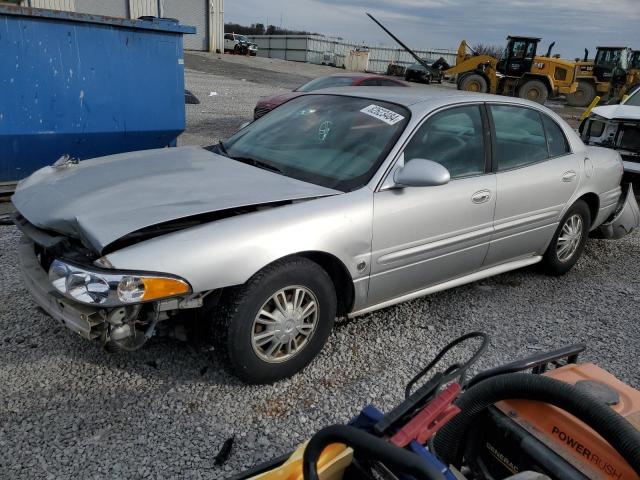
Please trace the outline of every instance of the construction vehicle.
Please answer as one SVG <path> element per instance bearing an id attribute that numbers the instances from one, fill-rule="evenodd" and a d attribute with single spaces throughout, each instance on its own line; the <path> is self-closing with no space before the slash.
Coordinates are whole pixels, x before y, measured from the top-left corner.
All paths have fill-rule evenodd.
<path id="1" fill-rule="evenodd" d="M 640 50 L 630 50 L 628 58 L 628 67 L 624 83 L 618 92 L 614 91 L 613 93 L 616 99 L 622 100 L 624 96 L 628 95 L 638 87 L 640 86 Z"/>
<path id="2" fill-rule="evenodd" d="M 579 85 L 575 92 L 567 95 L 567 103 L 571 106 L 584 107 L 590 104 L 597 95 L 610 100 L 618 100 L 640 83 L 640 50 L 632 50 L 626 47 L 617 47 L 613 46 L 605 47 L 597 47 L 596 55 L 594 60 L 588 60 L 588 50 L 585 48 L 585 55 L 582 61 L 577 62 L 576 78 Z"/>
<path id="3" fill-rule="evenodd" d="M 469 378 L 468 373 L 488 346 L 489 338 L 485 333 L 475 332 L 461 336 L 445 347 L 407 384 L 404 401 L 385 414 L 370 404 L 346 425 L 335 425 L 324 428 L 293 452 L 268 461 L 238 475 L 232 480 L 407 480 L 411 479 L 448 480 L 551 480 L 628 480 L 640 478 L 640 393 L 592 363 L 578 363 L 578 357 L 587 347 L 583 344 L 572 345 L 550 352 L 541 352 L 479 373 Z M 466 360 L 435 370 L 454 347 Z"/>
<path id="4" fill-rule="evenodd" d="M 551 53 L 554 43 L 552 43 L 544 56 L 536 55 L 540 37 L 508 36 L 506 49 L 500 59 L 487 55 L 480 54 L 472 49 L 465 40 L 460 43 L 456 58 L 456 65 L 443 71 L 446 76 L 457 75 L 457 87 L 461 90 L 512 96 L 528 99 L 542 104 L 550 97 L 576 92 L 578 84 L 575 80 L 575 62 L 552 57 Z M 398 38 L 371 15 L 366 14 L 421 64 L 422 60 Z"/>

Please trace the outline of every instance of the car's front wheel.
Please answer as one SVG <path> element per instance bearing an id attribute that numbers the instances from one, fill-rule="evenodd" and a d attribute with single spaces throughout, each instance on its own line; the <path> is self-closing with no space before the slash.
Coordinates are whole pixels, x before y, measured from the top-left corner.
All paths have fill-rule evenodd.
<path id="1" fill-rule="evenodd" d="M 255 275 L 244 285 L 235 289 L 222 301 L 218 319 L 213 324 L 213 335 L 228 361 L 233 373 L 248 384 L 269 383 L 292 375 L 306 367 L 321 350 L 331 331 L 336 313 L 336 294 L 333 282 L 325 270 L 315 263 L 303 257 L 291 257 L 269 265 Z"/>
<path id="2" fill-rule="evenodd" d="M 552 275 L 561 275 L 569 271 L 575 264 L 581 255 L 586 243 L 591 223 L 591 217 L 588 205 L 582 199 L 574 203 L 563 217 L 544 255 L 541 265 L 545 273 Z"/>

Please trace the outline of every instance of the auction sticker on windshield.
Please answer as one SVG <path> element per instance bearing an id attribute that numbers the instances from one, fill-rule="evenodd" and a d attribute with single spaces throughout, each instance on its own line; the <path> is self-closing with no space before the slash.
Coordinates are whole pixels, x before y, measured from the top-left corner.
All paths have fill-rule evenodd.
<path id="1" fill-rule="evenodd" d="M 390 125 L 393 125 L 403 120 L 405 117 L 393 111 L 380 106 L 378 105 L 372 104 L 359 111 L 380 120 Z"/>

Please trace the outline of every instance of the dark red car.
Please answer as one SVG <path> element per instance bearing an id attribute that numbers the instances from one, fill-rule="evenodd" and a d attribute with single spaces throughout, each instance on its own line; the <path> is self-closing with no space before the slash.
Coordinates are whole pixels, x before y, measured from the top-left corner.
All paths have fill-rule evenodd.
<path id="1" fill-rule="evenodd" d="M 338 74 L 316 78 L 290 92 L 285 93 L 263 98 L 257 104 L 254 110 L 254 119 L 258 119 L 273 109 L 291 99 L 312 91 L 327 88 L 346 86 L 385 86 L 408 87 L 409 85 L 401 80 L 395 79 L 387 76 L 359 73 L 347 73 L 343 74 Z"/>

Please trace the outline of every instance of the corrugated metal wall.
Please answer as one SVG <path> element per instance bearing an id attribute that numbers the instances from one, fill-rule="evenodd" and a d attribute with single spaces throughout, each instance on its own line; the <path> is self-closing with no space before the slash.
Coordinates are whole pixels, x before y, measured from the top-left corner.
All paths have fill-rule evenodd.
<path id="1" fill-rule="evenodd" d="M 184 49 L 207 51 L 222 51 L 224 42 L 224 0 L 22 0 L 19 4 L 36 8 L 43 8 L 126 18 L 136 19 L 142 16 L 160 16 L 178 19 L 182 24 L 195 26 L 197 30 L 196 35 L 184 35 Z M 160 12 L 157 10 L 160 3 Z"/>
<path id="2" fill-rule="evenodd" d="M 89 13 L 89 14 L 129 18 L 129 0 L 110 0 L 106 1 L 102 0 L 75 0 L 75 11 L 82 13 Z"/>
<path id="3" fill-rule="evenodd" d="M 142 16 L 159 16 L 158 9 L 158 5 L 157 0 L 129 0 L 130 18 L 136 19 Z"/>
<path id="4" fill-rule="evenodd" d="M 209 0 L 192 0 L 188 1 L 180 0 L 163 0 L 162 5 L 162 16 L 170 18 L 178 18 L 182 24 L 195 26 L 197 30 L 195 35 L 184 35 L 184 48 L 194 50 L 208 50 L 209 44 L 208 35 L 209 13 Z"/>
<path id="5" fill-rule="evenodd" d="M 224 0 L 210 0 L 210 6 L 209 51 L 222 53 L 224 49 Z"/>
<path id="6" fill-rule="evenodd" d="M 75 11 L 75 4 L 74 0 L 27 0 L 26 2 L 30 7 L 69 11 Z"/>
<path id="7" fill-rule="evenodd" d="M 341 67 L 345 66 L 345 60 L 350 51 L 362 46 L 357 44 L 334 40 L 323 37 L 292 35 L 270 36 L 265 35 L 249 37 L 259 46 L 258 56 L 321 64 L 326 63 Z M 388 65 L 392 62 L 406 67 L 416 62 L 413 57 L 404 50 L 387 47 L 369 47 L 369 71 L 376 72 L 386 72 Z M 442 57 L 451 65 L 455 64 L 456 52 L 444 49 L 425 49 L 416 50 L 416 54 L 424 58 L 436 59 Z"/>

